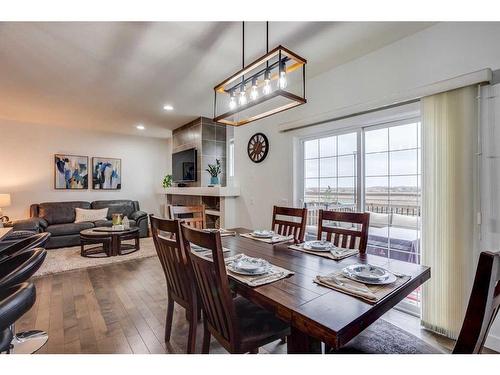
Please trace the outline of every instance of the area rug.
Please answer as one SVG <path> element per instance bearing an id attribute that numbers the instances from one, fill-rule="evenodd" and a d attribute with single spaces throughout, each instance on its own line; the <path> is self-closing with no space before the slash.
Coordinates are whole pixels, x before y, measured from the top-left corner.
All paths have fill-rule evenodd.
<path id="1" fill-rule="evenodd" d="M 346 346 L 337 351 L 331 353 L 346 354 L 359 354 L 363 353 L 372 354 L 438 354 L 443 352 L 419 338 L 389 322 L 383 319 L 379 319 L 355 338 L 349 342 Z"/>
<path id="2" fill-rule="evenodd" d="M 80 246 L 55 249 L 48 249 L 46 260 L 35 274 L 34 277 L 38 277 L 50 274 L 80 269 L 95 267 L 115 263 L 150 257 L 157 256 L 152 237 L 140 238 L 140 250 L 136 252 L 127 255 L 99 258 L 92 258 L 82 257 L 80 254 Z"/>

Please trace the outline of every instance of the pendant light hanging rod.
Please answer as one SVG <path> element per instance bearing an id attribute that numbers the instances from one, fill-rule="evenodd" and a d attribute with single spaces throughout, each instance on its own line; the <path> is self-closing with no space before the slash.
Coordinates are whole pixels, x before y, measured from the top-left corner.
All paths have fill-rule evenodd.
<path id="1" fill-rule="evenodd" d="M 242 69 L 244 68 L 245 60 L 245 23 L 243 20 L 242 25 Z"/>
<path id="2" fill-rule="evenodd" d="M 266 21 L 266 54 L 270 53 L 269 52 L 269 23 L 270 22 Z"/>
<path id="3" fill-rule="evenodd" d="M 269 21 L 266 21 L 266 54 L 270 53 L 269 52 Z M 266 64 L 266 68 L 269 68 L 269 63 L 267 60 Z"/>
<path id="4" fill-rule="evenodd" d="M 245 65 L 245 23 L 243 20 L 242 25 L 242 69 L 244 69 Z M 242 85 L 244 85 L 245 78 L 242 75 Z"/>

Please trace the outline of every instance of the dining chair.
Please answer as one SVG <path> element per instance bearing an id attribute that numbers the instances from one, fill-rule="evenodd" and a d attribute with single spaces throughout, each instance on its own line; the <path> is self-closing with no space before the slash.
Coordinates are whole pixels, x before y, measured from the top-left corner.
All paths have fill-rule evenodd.
<path id="1" fill-rule="evenodd" d="M 490 328 L 499 310 L 500 304 L 500 252 L 482 252 L 480 255 L 475 277 L 469 301 L 459 336 L 452 352 L 454 354 L 479 354 L 482 350 Z M 392 354 L 390 351 L 379 351 L 376 353 L 366 348 L 390 348 L 390 343 L 377 343 L 377 338 L 381 335 L 373 334 L 366 335 L 364 331 L 344 347 L 339 350 L 331 353 L 347 354 L 348 353 Z M 393 332 L 394 337 L 393 341 L 403 343 L 409 339 L 396 331 L 397 332 Z M 369 342 L 364 337 L 369 337 Z M 366 331 L 371 329 L 369 326 Z"/>
<path id="2" fill-rule="evenodd" d="M 325 236 L 327 241 L 332 242 L 335 246 L 352 249 L 358 249 L 361 254 L 366 253 L 370 214 L 368 213 L 341 212 L 337 211 L 330 211 L 319 209 L 317 239 L 322 240 Z M 337 223 L 335 226 L 326 224 L 329 221 Z M 346 226 L 341 225 L 346 223 L 351 225 Z"/>
<path id="3" fill-rule="evenodd" d="M 191 263 L 202 302 L 204 322 L 204 329 L 202 349 L 202 353 L 209 353 L 211 335 L 215 337 L 222 346 L 231 353 L 258 353 L 258 348 L 290 334 L 290 328 L 288 324 L 275 317 L 273 313 L 260 307 L 241 296 L 233 297 L 230 289 L 228 277 L 226 270 L 220 233 L 211 233 L 189 227 L 185 224 L 181 224 L 182 235 L 184 246 L 188 251 Z M 204 248 L 211 250 L 211 256 L 202 256 L 190 250 L 191 243 Z"/>
<path id="4" fill-rule="evenodd" d="M 272 230 L 281 235 L 286 236 L 293 235 L 294 239 L 297 243 L 303 242 L 305 237 L 307 218 L 307 208 L 295 208 L 275 206 L 273 207 Z M 294 221 L 278 218 L 278 216 L 284 216 L 292 218 L 299 218 L 299 221 Z"/>
<path id="5" fill-rule="evenodd" d="M 168 299 L 165 330 L 165 342 L 169 342 L 171 334 L 173 318 L 174 302 L 185 308 L 189 326 L 187 353 L 194 353 L 196 344 L 196 331 L 200 309 L 194 276 L 189 261 L 188 256 L 181 240 L 180 221 L 163 219 L 150 215 L 151 229 L 156 250 L 166 278 Z"/>
<path id="6" fill-rule="evenodd" d="M 178 219 L 182 221 L 189 226 L 199 229 L 204 229 L 206 226 L 205 205 L 185 206 L 181 206 L 169 205 L 168 208 L 169 217 L 171 220 Z"/>

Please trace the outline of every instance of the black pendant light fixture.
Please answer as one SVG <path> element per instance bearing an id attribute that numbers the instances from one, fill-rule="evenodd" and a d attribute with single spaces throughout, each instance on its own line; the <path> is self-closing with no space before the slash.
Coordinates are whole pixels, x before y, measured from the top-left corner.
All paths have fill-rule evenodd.
<path id="1" fill-rule="evenodd" d="M 242 69 L 214 87 L 214 122 L 235 126 L 240 126 L 306 103 L 305 90 L 305 72 L 307 60 L 280 45 L 269 51 L 269 23 L 266 21 L 266 54 L 245 67 L 245 23 L 242 22 Z"/>

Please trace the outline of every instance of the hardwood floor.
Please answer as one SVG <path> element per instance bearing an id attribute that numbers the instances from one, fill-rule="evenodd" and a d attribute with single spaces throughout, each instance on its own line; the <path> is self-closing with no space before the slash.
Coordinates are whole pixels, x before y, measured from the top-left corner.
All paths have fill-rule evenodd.
<path id="1" fill-rule="evenodd" d="M 16 325 L 17 330 L 42 329 L 49 333 L 49 341 L 38 353 L 184 353 L 186 349 L 188 328 L 183 309 L 176 305 L 171 340 L 169 344 L 164 344 L 164 329 L 167 300 L 164 276 L 158 259 L 154 257 L 97 267 L 45 276 L 34 280 L 37 288 L 37 300 L 34 306 Z M 452 341 L 432 334 L 419 328 L 417 319 L 402 313 L 392 310 L 384 316 L 385 319 L 418 336 L 430 344 L 448 350 L 454 345 Z M 277 341 L 260 349 L 260 353 L 286 353 L 286 345 Z M 227 353 L 216 341 L 212 340 L 210 353 Z M 201 352 L 202 332 L 201 321 L 198 329 L 197 352 Z"/>

